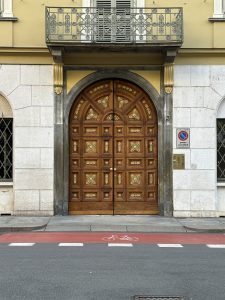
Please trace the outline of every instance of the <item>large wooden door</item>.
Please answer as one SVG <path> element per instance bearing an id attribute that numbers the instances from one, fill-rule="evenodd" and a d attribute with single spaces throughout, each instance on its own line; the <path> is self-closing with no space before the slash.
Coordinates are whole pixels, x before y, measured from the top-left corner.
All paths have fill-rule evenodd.
<path id="1" fill-rule="evenodd" d="M 70 150 L 69 210 L 69 214 L 158 214 L 157 157 L 157 115 L 153 104 L 145 92 L 135 85 L 123 80 L 104 80 L 94 84 L 84 90 L 72 107 L 70 115 Z"/>

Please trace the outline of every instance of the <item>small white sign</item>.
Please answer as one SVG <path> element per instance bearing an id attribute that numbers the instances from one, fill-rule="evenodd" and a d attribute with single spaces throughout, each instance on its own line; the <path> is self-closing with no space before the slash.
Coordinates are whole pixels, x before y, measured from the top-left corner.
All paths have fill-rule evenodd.
<path id="1" fill-rule="evenodd" d="M 177 128 L 176 133 L 176 143 L 177 148 L 181 148 L 186 149 L 190 148 L 190 128 Z"/>

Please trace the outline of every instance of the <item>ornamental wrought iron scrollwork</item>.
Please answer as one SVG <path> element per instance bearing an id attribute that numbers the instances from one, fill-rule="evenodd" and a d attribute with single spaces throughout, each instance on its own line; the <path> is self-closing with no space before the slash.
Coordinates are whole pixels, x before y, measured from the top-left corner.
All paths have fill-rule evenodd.
<path id="1" fill-rule="evenodd" d="M 144 43 L 149 44 L 175 42 L 182 43 L 183 37 L 183 13 L 182 8 L 147 8 L 102 8 L 92 7 L 86 8 L 82 7 L 72 8 L 60 7 L 62 8 L 52 7 L 46 7 L 46 40 L 47 44 L 53 42 L 66 41 L 70 42 L 107 43 Z"/>

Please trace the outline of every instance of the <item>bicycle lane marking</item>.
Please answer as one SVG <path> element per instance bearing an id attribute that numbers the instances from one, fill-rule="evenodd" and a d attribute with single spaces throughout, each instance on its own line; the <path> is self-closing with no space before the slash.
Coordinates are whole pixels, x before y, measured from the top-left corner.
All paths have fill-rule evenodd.
<path id="1" fill-rule="evenodd" d="M 28 233 L 7 233 L 0 235 L 0 243 L 68 243 L 122 243 L 145 244 L 217 244 L 225 244 L 225 238 L 224 234 L 208 234 L 186 233 L 182 234 L 154 233 L 137 233 L 107 232 L 109 233 L 101 232 L 30 232 Z"/>
<path id="2" fill-rule="evenodd" d="M 103 241 L 112 242 L 112 241 L 115 242 L 124 241 L 122 242 L 127 241 L 132 242 L 140 240 L 139 239 L 139 238 L 135 236 L 124 235 L 120 234 L 116 235 L 117 234 L 113 234 L 109 236 L 107 236 L 102 238 Z"/>

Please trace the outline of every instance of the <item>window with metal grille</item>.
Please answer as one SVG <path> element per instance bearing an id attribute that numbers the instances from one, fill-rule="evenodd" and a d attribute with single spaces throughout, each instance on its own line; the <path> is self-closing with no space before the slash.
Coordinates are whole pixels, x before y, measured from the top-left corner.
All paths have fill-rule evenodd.
<path id="1" fill-rule="evenodd" d="M 225 119 L 217 119 L 217 180 L 220 181 L 225 181 Z"/>
<path id="2" fill-rule="evenodd" d="M 12 156 L 13 148 L 13 119 L 11 118 L 6 118 L 0 117 L 0 181 L 12 181 L 13 175 L 12 177 L 12 172 L 13 154 Z"/>
<path id="3" fill-rule="evenodd" d="M 117 42 L 115 43 L 122 42 L 129 42 L 131 39 L 131 19 L 130 19 L 132 0 L 96 0 L 97 16 L 98 19 L 97 24 L 97 30 L 95 38 L 97 42 Z"/>

